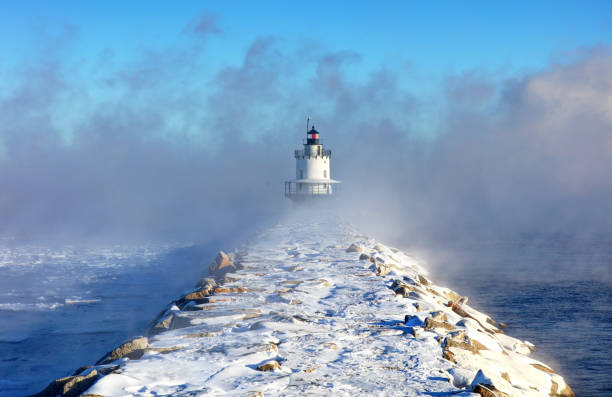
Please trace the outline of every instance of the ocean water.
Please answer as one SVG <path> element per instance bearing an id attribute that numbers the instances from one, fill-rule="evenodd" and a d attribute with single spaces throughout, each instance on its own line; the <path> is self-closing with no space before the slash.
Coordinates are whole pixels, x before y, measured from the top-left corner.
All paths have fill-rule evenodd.
<path id="1" fill-rule="evenodd" d="M 612 347 L 612 244 L 612 238 L 604 237 L 588 238 L 563 235 L 542 237 L 524 236 L 514 239 L 477 241 L 437 250 L 429 259 L 434 266 L 434 279 L 469 297 L 469 305 L 488 314 L 496 321 L 506 323 L 505 333 L 533 343 L 537 346 L 532 356 L 548 364 L 565 378 L 577 396 L 612 396 Z"/>
<path id="2" fill-rule="evenodd" d="M 170 300 L 195 284 L 221 246 L 217 241 L 205 246 L 173 247 L 114 247 L 102 249 L 45 249 L 36 247 L 0 248 L 0 396 L 22 396 L 41 390 L 52 380 L 70 374 L 80 366 L 91 364 L 124 340 L 143 332 L 149 323 Z M 534 343 L 538 348 L 533 354 L 563 375 L 578 396 L 612 396 L 612 361 L 609 357 L 612 340 L 612 239 L 579 239 L 566 236 L 555 236 L 535 239 L 531 236 L 516 239 L 476 241 L 433 247 L 420 253 L 425 256 L 435 281 L 470 297 L 469 304 L 507 325 L 506 333 Z"/>

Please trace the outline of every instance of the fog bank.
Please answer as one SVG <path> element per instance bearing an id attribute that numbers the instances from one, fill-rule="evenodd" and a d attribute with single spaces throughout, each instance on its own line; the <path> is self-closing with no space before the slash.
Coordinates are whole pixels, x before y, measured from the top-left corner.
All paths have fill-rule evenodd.
<path id="1" fill-rule="evenodd" d="M 306 114 L 312 117 L 326 145 L 333 150 L 332 177 L 344 181 L 338 210 L 370 233 L 390 242 L 439 241 L 446 244 L 458 239 L 526 233 L 598 234 L 611 232 L 612 186 L 607 175 L 612 165 L 612 53 L 609 48 L 582 49 L 540 71 L 511 77 L 475 70 L 448 77 L 432 96 L 425 99 L 409 90 L 411 74 L 382 67 L 365 79 L 354 77 L 347 69 L 358 67 L 367 55 L 351 51 L 331 52 L 319 44 L 303 43 L 293 48 L 270 36 L 257 39 L 246 49 L 241 63 L 209 73 L 205 38 L 220 32 L 213 18 L 200 23 L 192 21 L 182 34 L 193 34 L 195 43 L 189 48 L 142 49 L 133 63 L 119 60 L 108 50 L 86 68 L 67 61 L 74 32 L 68 31 L 10 70 L 11 82 L 0 95 L 0 234 L 21 240 L 200 241 L 241 233 L 277 217 L 291 207 L 284 199 L 282 182 L 294 176 L 293 150 L 302 142 Z"/>

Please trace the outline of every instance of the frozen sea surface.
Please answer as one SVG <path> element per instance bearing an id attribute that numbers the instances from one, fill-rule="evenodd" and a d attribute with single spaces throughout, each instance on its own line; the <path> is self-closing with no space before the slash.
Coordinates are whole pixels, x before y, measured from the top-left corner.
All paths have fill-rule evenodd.
<path id="1" fill-rule="evenodd" d="M 79 367 L 96 361 L 106 352 L 129 337 L 142 332 L 167 302 L 193 284 L 193 280 L 199 278 L 219 247 L 219 242 L 207 247 L 201 246 L 179 247 L 163 246 L 98 248 L 80 249 L 69 247 L 51 249 L 38 247 L 0 247 L 0 314 L 2 321 L 0 328 L 0 396 L 22 396 L 41 390 L 52 380 L 70 374 Z"/>

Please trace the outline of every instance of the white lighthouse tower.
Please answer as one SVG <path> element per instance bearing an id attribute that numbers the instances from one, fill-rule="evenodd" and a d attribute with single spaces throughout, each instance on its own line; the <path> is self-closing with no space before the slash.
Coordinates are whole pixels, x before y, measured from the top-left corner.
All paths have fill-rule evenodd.
<path id="1" fill-rule="evenodd" d="M 319 141 L 319 133 L 314 126 L 308 131 L 310 118 L 307 118 L 307 138 L 302 150 L 295 150 L 296 168 L 296 179 L 285 182 L 285 196 L 295 201 L 326 197 L 332 197 L 334 190 L 333 185 L 341 182 L 331 179 L 330 168 L 331 150 L 325 150 Z"/>

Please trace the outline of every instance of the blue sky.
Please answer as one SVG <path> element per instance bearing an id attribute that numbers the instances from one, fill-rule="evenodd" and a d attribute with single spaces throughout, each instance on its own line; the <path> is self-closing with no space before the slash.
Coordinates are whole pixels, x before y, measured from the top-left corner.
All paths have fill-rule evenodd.
<path id="1" fill-rule="evenodd" d="M 0 48 L 3 66 L 7 66 L 38 51 L 41 38 L 53 36 L 59 26 L 70 26 L 76 33 L 71 42 L 70 56 L 79 61 L 93 62 L 105 50 L 112 50 L 117 57 L 128 61 L 142 48 L 168 48 L 191 45 L 193 38 L 183 33 L 186 24 L 205 12 L 213 15 L 221 32 L 205 40 L 211 68 L 239 63 L 252 40 L 262 36 L 275 36 L 284 46 L 296 48 L 303 42 L 314 42 L 330 51 L 349 50 L 362 54 L 360 64 L 350 71 L 357 76 L 383 66 L 395 69 L 408 68 L 423 78 L 433 82 L 446 75 L 474 69 L 507 74 L 538 69 L 567 52 L 577 48 L 609 44 L 612 39 L 612 1 L 571 2 L 559 1 L 515 2 L 413 2 L 391 1 L 385 2 L 351 1 L 267 2 L 188 2 L 153 2 L 149 1 L 109 2 L 54 1 L 50 2 L 6 2 L 3 7 L 3 23 L 0 27 Z"/>
<path id="2" fill-rule="evenodd" d="M 148 65 L 161 70 L 142 74 L 146 88 L 165 77 L 169 79 L 166 85 L 150 89 L 160 97 L 179 95 L 185 87 L 197 89 L 201 95 L 210 95 L 218 85 L 219 72 L 228 68 L 240 69 L 250 48 L 259 38 L 271 38 L 284 63 L 279 69 L 295 74 L 284 81 L 287 92 L 308 86 L 321 59 L 327 54 L 349 54 L 341 63 L 342 76 L 350 84 L 368 85 L 378 70 L 392 71 L 397 86 L 419 99 L 422 111 L 411 116 L 411 122 L 423 136 L 434 136 L 444 110 L 449 76 L 471 75 L 500 87 L 506 79 L 536 73 L 557 62 L 571 62 L 575 53 L 599 46 L 608 47 L 612 41 L 612 1 L 590 1 L 586 3 L 555 1 L 521 2 L 427 2 L 310 1 L 306 2 L 272 1 L 183 1 L 179 2 L 139 1 L 122 2 L 41 1 L 6 3 L 3 8 L 4 18 L 0 28 L 0 91 L 7 93 L 28 81 L 29 70 L 39 65 L 55 67 L 71 88 L 62 92 L 86 96 L 87 100 L 55 99 L 52 120 L 67 138 L 73 133 L 75 120 L 108 102 L 121 103 L 126 93 L 126 84 L 109 84 L 110 80 L 142 78 L 137 75 Z M 323 113 L 322 98 L 302 98 L 301 112 Z M 177 128 L 189 129 L 193 122 L 185 120 L 183 111 L 166 109 L 166 120 L 177 119 Z M 193 33 L 193 26 L 203 20 L 210 21 L 209 31 L 199 35 Z M 181 56 L 189 56 L 184 69 L 171 75 L 174 65 Z M 132 98 L 134 104 L 150 107 L 151 101 L 148 97 Z M 264 111 L 268 117 L 278 110 Z M 302 83 L 292 85 L 291 79 Z"/>

